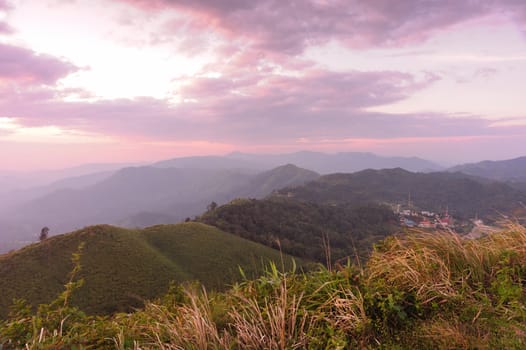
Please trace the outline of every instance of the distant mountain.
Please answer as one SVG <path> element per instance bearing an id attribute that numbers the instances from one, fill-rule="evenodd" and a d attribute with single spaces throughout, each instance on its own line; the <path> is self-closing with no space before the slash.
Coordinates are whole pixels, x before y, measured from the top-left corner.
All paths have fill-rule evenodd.
<path id="1" fill-rule="evenodd" d="M 39 222 L 41 226 L 49 226 L 55 233 L 65 232 L 91 224 L 116 223 L 131 215 L 146 211 L 163 213 L 172 215 L 180 220 L 186 217 L 202 212 L 210 201 L 215 200 L 219 202 L 228 200 L 230 192 L 238 188 L 240 183 L 247 183 L 249 176 L 231 171 L 223 170 L 207 170 L 143 167 L 134 167 L 120 170 L 108 178 L 96 184 L 80 189 L 61 189 L 49 194 L 19 206 L 10 213 L 10 217 L 20 220 L 24 218 L 32 222 Z"/>
<path id="2" fill-rule="evenodd" d="M 259 174 L 250 179 L 246 185 L 235 192 L 235 197 L 256 198 L 261 198 L 265 197 L 274 191 L 285 187 L 298 186 L 314 180 L 321 176 L 317 173 L 306 169 L 300 168 L 292 164 L 288 164 Z"/>
<path id="3" fill-rule="evenodd" d="M 68 189 L 81 189 L 97 183 L 111 176 L 115 171 L 103 171 L 105 172 L 100 172 L 65 178 L 58 180 L 46 185 L 15 190 L 0 193 L 0 212 L 4 211 L 7 208 L 16 206 L 59 190 Z"/>
<path id="4" fill-rule="evenodd" d="M 513 159 L 498 161 L 482 161 L 482 162 L 459 165 L 448 169 L 448 171 L 454 172 L 458 171 L 466 174 L 504 181 L 526 181 L 526 156 Z"/>
<path id="5" fill-rule="evenodd" d="M 69 168 L 54 170 L 22 171 L 6 171 L 0 170 L 0 195 L 9 192 L 16 190 L 20 190 L 38 187 L 46 186 L 58 181 L 68 178 L 73 178 L 96 173 L 110 172 L 133 165 L 129 163 L 97 163 L 93 164 L 86 164 Z"/>
<path id="6" fill-rule="evenodd" d="M 24 298 L 33 305 L 52 301 L 62 289 L 72 268 L 71 255 L 77 250 L 80 243 L 85 243 L 80 260 L 81 270 L 78 277 L 84 279 L 84 285 L 73 294 L 72 302 L 86 312 L 98 314 L 119 311 L 129 311 L 141 305 L 146 300 L 161 296 L 167 291 L 170 282 L 200 281 L 204 286 L 213 289 L 223 289 L 241 278 L 239 266 L 249 278 L 261 274 L 269 260 L 281 265 L 282 257 L 278 251 L 200 223 L 185 223 L 176 225 L 161 225 L 142 230 L 130 230 L 104 225 L 89 227 L 69 234 L 57 236 L 6 255 L 0 255 L 0 289 L 2 293 L 0 300 L 0 318 L 5 316 L 14 298 Z M 283 262 L 289 269 L 293 261 L 285 254 Z"/>
<path id="7" fill-rule="evenodd" d="M 166 168 L 184 168 L 199 169 L 216 170 L 220 169 L 225 170 L 243 170 L 248 173 L 252 173 L 268 169 L 267 165 L 250 160 L 245 160 L 222 156 L 195 156 L 193 157 L 182 157 L 156 162 L 151 165 L 155 167 Z"/>
<path id="8" fill-rule="evenodd" d="M 398 231 L 397 220 L 392 210 L 388 207 L 373 205 L 362 206 L 334 205 L 319 204 L 299 201 L 285 197 L 273 196 L 263 200 L 249 199 L 238 199 L 203 214 L 198 220 L 226 231 L 268 246 L 281 249 L 285 252 L 293 255 L 320 262 L 326 263 L 329 254 L 332 258 L 332 262 L 350 256 L 353 260 L 357 255 L 363 257 L 371 250 L 374 243 L 388 235 Z M 324 238 L 331 251 L 330 254 L 324 245 Z"/>
<path id="9" fill-rule="evenodd" d="M 448 169 L 451 172 L 461 172 L 465 174 L 487 178 L 507 182 L 514 187 L 526 191 L 526 156 L 513 159 L 498 161 L 482 161 L 482 162 L 459 165 Z"/>
<path id="10" fill-rule="evenodd" d="M 152 166 L 161 167 L 187 167 L 207 169 L 230 169 L 263 170 L 273 168 L 285 164 L 291 164 L 323 174 L 338 172 L 353 172 L 371 168 L 378 169 L 400 167 L 412 171 L 435 171 L 443 168 L 432 162 L 415 157 L 384 157 L 370 153 L 350 152 L 331 154 L 318 152 L 302 151 L 293 153 L 272 155 L 258 154 L 249 154 L 237 152 L 222 156 L 189 157 L 177 158 L 156 163 Z"/>
<path id="11" fill-rule="evenodd" d="M 339 204 L 346 203 L 354 205 L 368 203 L 407 204 L 409 199 L 413 205 L 419 208 L 434 211 L 445 211 L 447 207 L 450 213 L 458 217 L 468 218 L 478 216 L 497 216 L 501 213 L 509 213 L 526 201 L 526 195 L 504 183 L 482 179 L 459 173 L 414 173 L 399 169 L 367 170 L 351 174 L 335 174 L 323 176 L 318 179 L 303 186 L 281 190 L 280 195 L 289 195 L 296 199 L 317 203 L 332 204 Z"/>
<path id="12" fill-rule="evenodd" d="M 246 197 L 261 198 L 282 187 L 299 185 L 317 178 L 318 174 L 292 165 L 288 165 L 255 175 L 250 175 L 242 171 L 145 167 L 125 168 L 93 185 L 77 189 L 66 188 L 58 190 L 10 209 L 0 219 L 0 229 L 7 221 L 12 229 L 17 223 L 30 229 L 0 232 L 0 252 L 18 246 L 11 244 L 2 251 L 2 242 L 17 240 L 26 242 L 28 232 L 32 232 L 31 236 L 32 240 L 44 225 L 50 227 L 53 234 L 66 232 L 88 225 L 102 223 L 124 225 L 128 227 L 143 227 L 163 223 L 174 223 L 203 212 L 212 201 L 220 204 L 225 203 L 237 197 Z"/>

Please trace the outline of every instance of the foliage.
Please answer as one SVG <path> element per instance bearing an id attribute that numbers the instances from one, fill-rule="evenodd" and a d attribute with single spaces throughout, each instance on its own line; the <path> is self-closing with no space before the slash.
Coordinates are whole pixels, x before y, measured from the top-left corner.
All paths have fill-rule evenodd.
<path id="1" fill-rule="evenodd" d="M 370 252 L 373 243 L 394 232 L 399 228 L 395 226 L 396 219 L 391 210 L 386 207 L 374 205 L 358 207 L 324 205 L 297 201 L 288 198 L 272 197 L 264 200 L 248 199 L 238 199 L 202 215 L 198 220 L 217 227 L 223 230 L 271 247 L 280 248 L 286 253 L 299 257 L 325 263 L 328 253 L 326 249 L 330 245 L 332 263 L 352 255 L 353 260 L 356 256 L 364 257 Z M 324 246 L 324 236 L 329 244 Z"/>
<path id="2" fill-rule="evenodd" d="M 63 296 L 33 312 L 20 301 L 17 308 L 0 326 L 0 343 L 6 348 L 49 349 L 72 348 L 121 349 L 344 349 L 353 348 L 376 349 L 417 349 L 421 348 L 456 349 L 523 349 L 526 345 L 526 297 L 523 292 L 526 285 L 526 228 L 513 225 L 505 231 L 477 240 L 466 240 L 452 234 L 413 232 L 405 236 L 391 237 L 378 244 L 366 265 L 362 269 L 349 264 L 333 271 L 322 268 L 306 273 L 290 270 L 283 272 L 271 263 L 266 272 L 258 279 L 246 279 L 224 292 L 209 292 L 195 284 L 185 286 L 173 285 L 166 297 L 147 303 L 144 309 L 131 313 L 102 317 L 86 316 L 75 309 L 67 309 Z M 81 291 L 67 285 L 65 294 Z"/>

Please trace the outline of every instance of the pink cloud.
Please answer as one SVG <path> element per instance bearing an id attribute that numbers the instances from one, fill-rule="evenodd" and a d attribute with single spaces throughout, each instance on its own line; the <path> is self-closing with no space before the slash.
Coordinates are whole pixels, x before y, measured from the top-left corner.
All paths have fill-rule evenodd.
<path id="1" fill-rule="evenodd" d="M 13 30 L 6 22 L 0 21 L 0 35 L 3 34 L 10 34 L 14 31 Z M 2 11 L 6 12 L 11 9 L 11 6 L 6 2 L 8 1 L 0 0 L 0 11 Z"/>
<path id="2" fill-rule="evenodd" d="M 7 82 L 19 84 L 35 84 L 52 85 L 59 79 L 77 70 L 77 68 L 71 64 L 55 57 L 43 54 L 40 55 L 32 51 L 27 49 L 0 43 L 0 82 Z"/>
<path id="3" fill-rule="evenodd" d="M 421 140 L 428 138 L 461 137 L 526 134 L 526 126 L 494 128 L 488 120 L 477 118 L 450 118 L 446 115 L 437 114 L 417 115 L 411 114 L 399 115 L 367 112 L 364 108 L 400 100 L 433 82 L 433 75 L 420 81 L 408 74 L 393 72 L 357 72 L 337 73 L 319 70 L 308 70 L 303 77 L 255 75 L 251 78 L 244 76 L 237 78 L 203 78 L 192 80 L 179 92 L 184 99 L 198 102 L 186 102 L 174 105 L 167 101 L 150 98 L 103 100 L 92 102 L 59 102 L 53 95 L 25 93 L 15 98 L 0 100 L 0 108 L 5 116 L 15 117 L 18 124 L 30 127 L 52 125 L 65 129 L 80 130 L 125 140 L 139 139 L 160 142 L 189 142 L 197 140 L 206 140 L 212 143 L 238 145 L 297 144 L 298 139 L 310 139 L 315 144 L 322 144 L 321 140 L 342 139 L 388 139 L 399 138 Z"/>
<path id="4" fill-rule="evenodd" d="M 7 34 L 12 33 L 13 30 L 12 29 L 8 24 L 4 22 L 0 22 L 0 34 Z"/>
<path id="5" fill-rule="evenodd" d="M 523 1 L 507 0 L 497 2 L 489 0 L 471 1 L 444 0 L 436 1 L 410 0 L 403 1 L 381 0 L 358 0 L 310 1 L 306 0 L 286 1 L 277 0 L 247 1 L 203 0 L 199 1 L 175 0 L 120 0 L 148 11 L 155 10 L 174 9 L 187 13 L 190 17 L 185 23 L 186 29 L 194 32 L 206 30 L 221 34 L 230 40 L 242 40 L 249 41 L 255 49 L 295 55 L 299 54 L 308 46 L 325 43 L 331 40 L 337 40 L 351 47 L 358 48 L 401 46 L 425 40 L 437 31 L 447 29 L 470 20 L 497 13 L 508 12 L 513 14 L 526 12 L 526 5 Z M 181 21 L 173 23 L 172 30 L 176 31 L 181 28 Z M 514 16 L 522 20 L 522 25 L 524 17 Z"/>

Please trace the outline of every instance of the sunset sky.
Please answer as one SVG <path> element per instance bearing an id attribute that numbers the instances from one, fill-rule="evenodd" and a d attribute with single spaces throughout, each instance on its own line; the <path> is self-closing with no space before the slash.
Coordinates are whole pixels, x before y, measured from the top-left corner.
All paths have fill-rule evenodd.
<path id="1" fill-rule="evenodd" d="M 245 0 L 0 0 L 0 169 L 24 170 L 73 166 L 81 163 L 151 161 L 185 155 L 224 154 L 234 151 L 257 153 L 277 153 L 307 150 L 328 152 L 365 151 L 385 155 L 418 156 L 445 164 L 490 159 L 503 159 L 526 155 L 526 1 L 522 0 Z"/>

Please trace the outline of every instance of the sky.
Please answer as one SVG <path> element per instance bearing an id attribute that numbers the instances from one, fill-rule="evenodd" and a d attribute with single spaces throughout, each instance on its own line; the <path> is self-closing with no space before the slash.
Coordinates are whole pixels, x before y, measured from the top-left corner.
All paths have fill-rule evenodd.
<path id="1" fill-rule="evenodd" d="M 235 151 L 254 153 L 281 153 L 305 150 L 328 152 L 371 152 L 382 155 L 417 156 L 445 164 L 514 158 L 526 154 L 526 0 L 513 0 L 187 0 L 0 0 L 0 169 L 27 170 L 65 167 L 94 162 L 143 162 L 190 155 L 226 154 Z"/>

